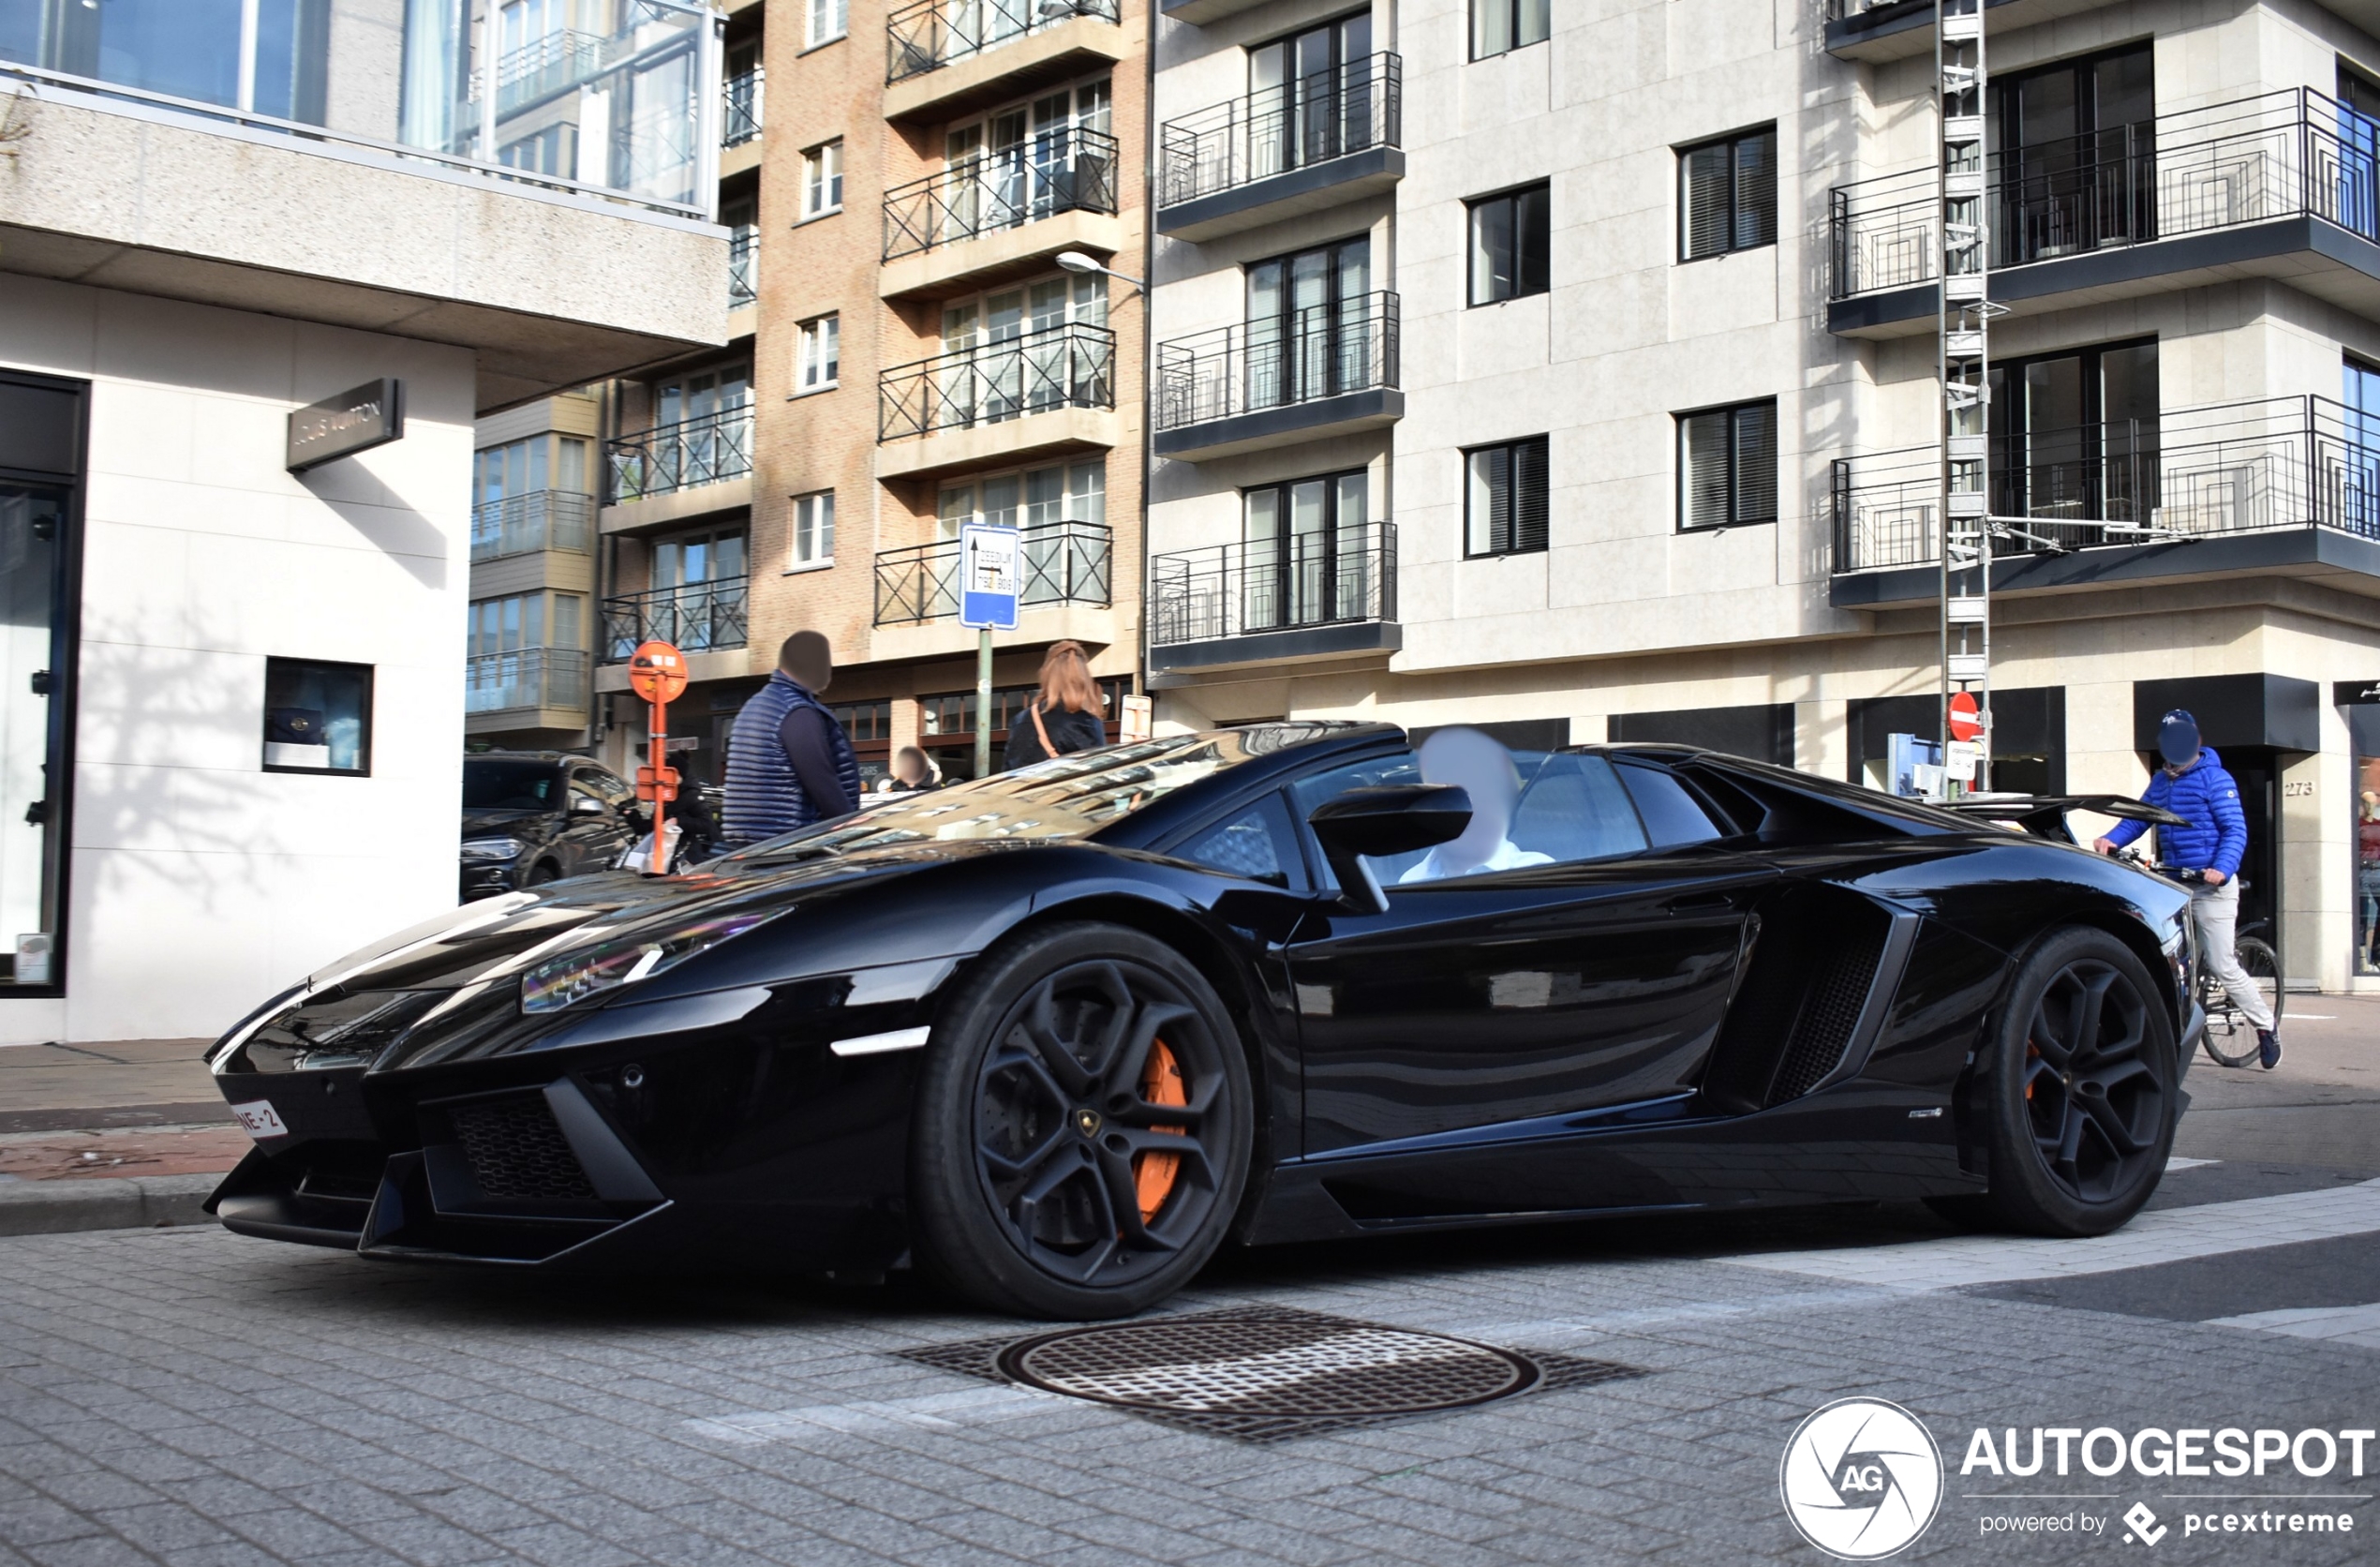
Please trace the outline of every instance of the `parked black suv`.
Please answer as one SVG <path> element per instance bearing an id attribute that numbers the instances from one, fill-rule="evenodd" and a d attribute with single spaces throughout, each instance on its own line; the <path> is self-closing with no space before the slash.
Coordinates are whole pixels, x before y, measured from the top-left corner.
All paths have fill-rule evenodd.
<path id="1" fill-rule="evenodd" d="M 600 764 L 562 753 L 497 752 L 465 756 L 461 830 L 460 897 L 466 901 L 604 869 L 624 846 L 645 832 L 645 813 L 631 784 Z"/>

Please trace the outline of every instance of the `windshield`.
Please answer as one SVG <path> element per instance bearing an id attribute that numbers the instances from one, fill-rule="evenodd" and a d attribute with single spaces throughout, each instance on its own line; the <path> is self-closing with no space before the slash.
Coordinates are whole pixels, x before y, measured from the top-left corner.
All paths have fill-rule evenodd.
<path id="1" fill-rule="evenodd" d="M 1084 837 L 1141 810 L 1169 793 L 1316 732 L 1305 725 L 1273 725 L 1261 728 L 1181 736 L 1100 748 L 928 792 L 908 794 L 824 825 L 751 845 L 731 859 L 772 860 L 907 843 L 968 840 L 1031 841 Z"/>
<path id="2" fill-rule="evenodd" d="M 463 810 L 543 811 L 553 809 L 559 797 L 562 769 L 550 762 L 519 760 L 467 759 L 464 771 Z"/>

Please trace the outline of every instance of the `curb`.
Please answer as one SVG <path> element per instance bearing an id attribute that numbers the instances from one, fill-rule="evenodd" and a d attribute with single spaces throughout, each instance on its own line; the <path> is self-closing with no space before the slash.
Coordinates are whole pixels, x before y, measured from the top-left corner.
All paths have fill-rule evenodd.
<path id="1" fill-rule="evenodd" d="M 15 1181 L 0 1184 L 0 1237 L 116 1229 L 151 1228 L 214 1223 L 201 1205 L 225 1177 L 218 1173 L 116 1178 L 79 1177 L 47 1181 Z"/>

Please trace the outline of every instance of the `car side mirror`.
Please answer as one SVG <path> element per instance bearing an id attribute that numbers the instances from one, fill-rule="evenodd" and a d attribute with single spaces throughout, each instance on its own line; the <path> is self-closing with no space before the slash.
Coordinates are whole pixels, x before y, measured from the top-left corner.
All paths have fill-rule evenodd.
<path id="1" fill-rule="evenodd" d="M 608 813 L 608 808 L 602 800 L 582 796 L 573 798 L 569 812 L 573 815 L 602 815 Z"/>
<path id="2" fill-rule="evenodd" d="M 1364 913 L 1380 913 L 1387 908 L 1385 894 L 1364 858 L 1407 853 L 1450 842 L 1466 830 L 1473 813 L 1468 793 L 1460 786 L 1444 784 L 1404 784 L 1353 788 L 1316 807 L 1308 817 L 1348 904 Z"/>

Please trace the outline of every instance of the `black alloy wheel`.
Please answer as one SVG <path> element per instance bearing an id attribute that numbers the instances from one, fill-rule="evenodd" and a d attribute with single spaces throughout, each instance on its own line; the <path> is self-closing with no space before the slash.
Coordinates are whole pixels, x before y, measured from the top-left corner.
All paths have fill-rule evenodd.
<path id="1" fill-rule="evenodd" d="M 1228 1226 L 1244 1184 L 1252 1140 L 1249 1075 L 1240 1037 L 1210 985 L 1178 952 L 1125 927 L 1075 923 L 1034 933 L 991 958 L 964 984 L 936 1025 L 920 1090 L 912 1163 L 923 1261 L 943 1284 L 989 1307 L 1033 1315 L 1078 1319 L 1129 1314 L 1180 1289 L 1212 1255 Z"/>
<path id="2" fill-rule="evenodd" d="M 2173 1025 L 2144 964 L 2117 937 L 2097 929 L 2071 928 L 2045 937 L 2020 967 L 1988 1057 L 1990 1188 L 1981 1199 L 1939 1201 L 1934 1206 L 1954 1216 L 2040 1234 L 2072 1236 L 2104 1234 L 2122 1226 L 2154 1193 L 2171 1150 L 2179 1104 L 2178 1057 Z"/>

